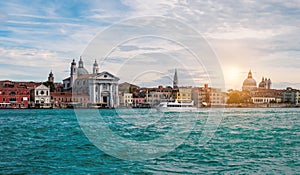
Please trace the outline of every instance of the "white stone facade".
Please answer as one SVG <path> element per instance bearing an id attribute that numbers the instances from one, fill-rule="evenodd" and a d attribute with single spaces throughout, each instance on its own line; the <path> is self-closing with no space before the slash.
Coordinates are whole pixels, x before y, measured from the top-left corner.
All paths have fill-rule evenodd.
<path id="1" fill-rule="evenodd" d="M 102 73 L 94 74 L 90 74 L 82 76 L 76 79 L 73 89 L 73 96 L 76 96 L 82 94 L 88 94 L 90 98 L 89 102 L 92 104 L 103 104 L 100 106 L 104 106 L 112 108 L 118 107 L 119 105 L 118 86 L 119 78 L 107 72 L 100 72 Z"/>
<path id="2" fill-rule="evenodd" d="M 96 75 L 89 78 L 89 88 L 90 102 L 93 103 L 106 103 L 108 107 L 117 107 L 119 106 L 118 87 L 119 78 L 118 78 L 111 74 L 107 72 L 101 72 Z"/>
<path id="3" fill-rule="evenodd" d="M 50 88 L 42 84 L 42 85 L 39 86 L 34 89 L 34 99 L 35 107 L 40 108 L 49 108 L 51 107 L 50 98 L 51 100 L 50 92 Z"/>

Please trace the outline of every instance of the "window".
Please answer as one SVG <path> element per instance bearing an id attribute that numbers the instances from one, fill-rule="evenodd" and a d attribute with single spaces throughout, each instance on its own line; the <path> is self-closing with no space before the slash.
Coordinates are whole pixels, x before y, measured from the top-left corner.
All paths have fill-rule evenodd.
<path id="1" fill-rule="evenodd" d="M 45 93 L 43 90 L 39 93 L 42 95 L 46 94 Z"/>
<path id="2" fill-rule="evenodd" d="M 106 90 L 107 90 L 107 84 L 103 84 L 103 89 Z"/>
<path id="3" fill-rule="evenodd" d="M 16 102 L 16 98 L 10 98 L 9 101 L 14 102 Z"/>

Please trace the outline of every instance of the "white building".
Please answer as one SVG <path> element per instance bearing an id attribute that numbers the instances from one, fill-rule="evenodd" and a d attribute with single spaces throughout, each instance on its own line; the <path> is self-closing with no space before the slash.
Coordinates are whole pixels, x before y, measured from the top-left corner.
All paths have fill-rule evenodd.
<path id="1" fill-rule="evenodd" d="M 93 103 L 102 103 L 108 107 L 117 107 L 119 106 L 118 87 L 119 78 L 107 72 L 101 72 L 89 78 L 89 88 L 90 102 Z"/>
<path id="2" fill-rule="evenodd" d="M 270 103 L 274 102 L 273 103 L 277 102 L 275 97 L 251 97 L 251 99 L 254 104 L 259 104 Z"/>
<path id="3" fill-rule="evenodd" d="M 70 77 L 63 80 L 64 84 L 64 91 L 73 91 L 73 99 L 80 99 L 84 96 L 89 96 L 89 104 L 85 104 L 84 101 L 73 101 L 79 103 L 85 107 L 89 105 L 104 107 L 114 108 L 119 106 L 119 102 L 118 89 L 119 78 L 105 71 L 98 74 L 99 69 L 96 60 L 93 66 L 93 74 L 89 74 L 87 70 L 84 67 L 82 58 L 80 58 L 78 69 L 76 66 L 75 59 L 71 64 L 70 71 L 71 69 Z"/>
<path id="4" fill-rule="evenodd" d="M 50 108 L 51 106 L 50 98 L 51 100 L 50 92 L 50 88 L 42 84 L 42 85 L 39 86 L 34 89 L 33 97 L 35 106 L 37 108 Z"/>

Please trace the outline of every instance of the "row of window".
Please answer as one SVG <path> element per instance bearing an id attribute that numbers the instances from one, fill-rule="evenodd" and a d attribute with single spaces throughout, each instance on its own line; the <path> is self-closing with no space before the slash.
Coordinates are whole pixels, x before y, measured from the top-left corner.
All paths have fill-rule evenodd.
<path id="1" fill-rule="evenodd" d="M 17 100 L 16 98 L 11 98 L 5 99 L 7 98 L 2 98 L 2 101 L 5 102 L 6 100 L 14 102 L 18 101 Z M 24 100 L 23 96 L 22 98 L 20 98 L 21 101 L 25 101 Z"/>
<path id="2" fill-rule="evenodd" d="M 30 93 L 26 91 L 22 92 L 19 93 L 19 92 L 12 91 L 7 94 L 12 96 L 19 95 L 29 95 Z M 0 92 L 0 95 L 6 95 L 6 92 L 4 91 L 2 92 Z"/>
<path id="3" fill-rule="evenodd" d="M 72 102 L 72 100 L 72 98 L 55 98 L 51 97 L 51 99 L 55 101 L 66 102 Z M 74 98 L 73 101 L 74 101 L 78 102 L 76 101 L 84 102 L 88 100 L 85 98 Z"/>
<path id="4" fill-rule="evenodd" d="M 191 105 L 167 105 L 167 107 L 184 107 L 182 108 L 187 107 L 194 107 Z"/>

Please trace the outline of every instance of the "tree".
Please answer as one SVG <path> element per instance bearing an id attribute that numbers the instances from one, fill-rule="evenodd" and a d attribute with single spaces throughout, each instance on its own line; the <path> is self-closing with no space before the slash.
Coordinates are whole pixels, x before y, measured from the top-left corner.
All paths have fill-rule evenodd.
<path id="1" fill-rule="evenodd" d="M 228 104 L 236 104 L 247 103 L 251 103 L 251 99 L 250 92 L 248 91 L 242 91 L 234 90 L 230 89 L 229 91 L 228 89 L 228 97 L 229 97 L 227 101 Z"/>

